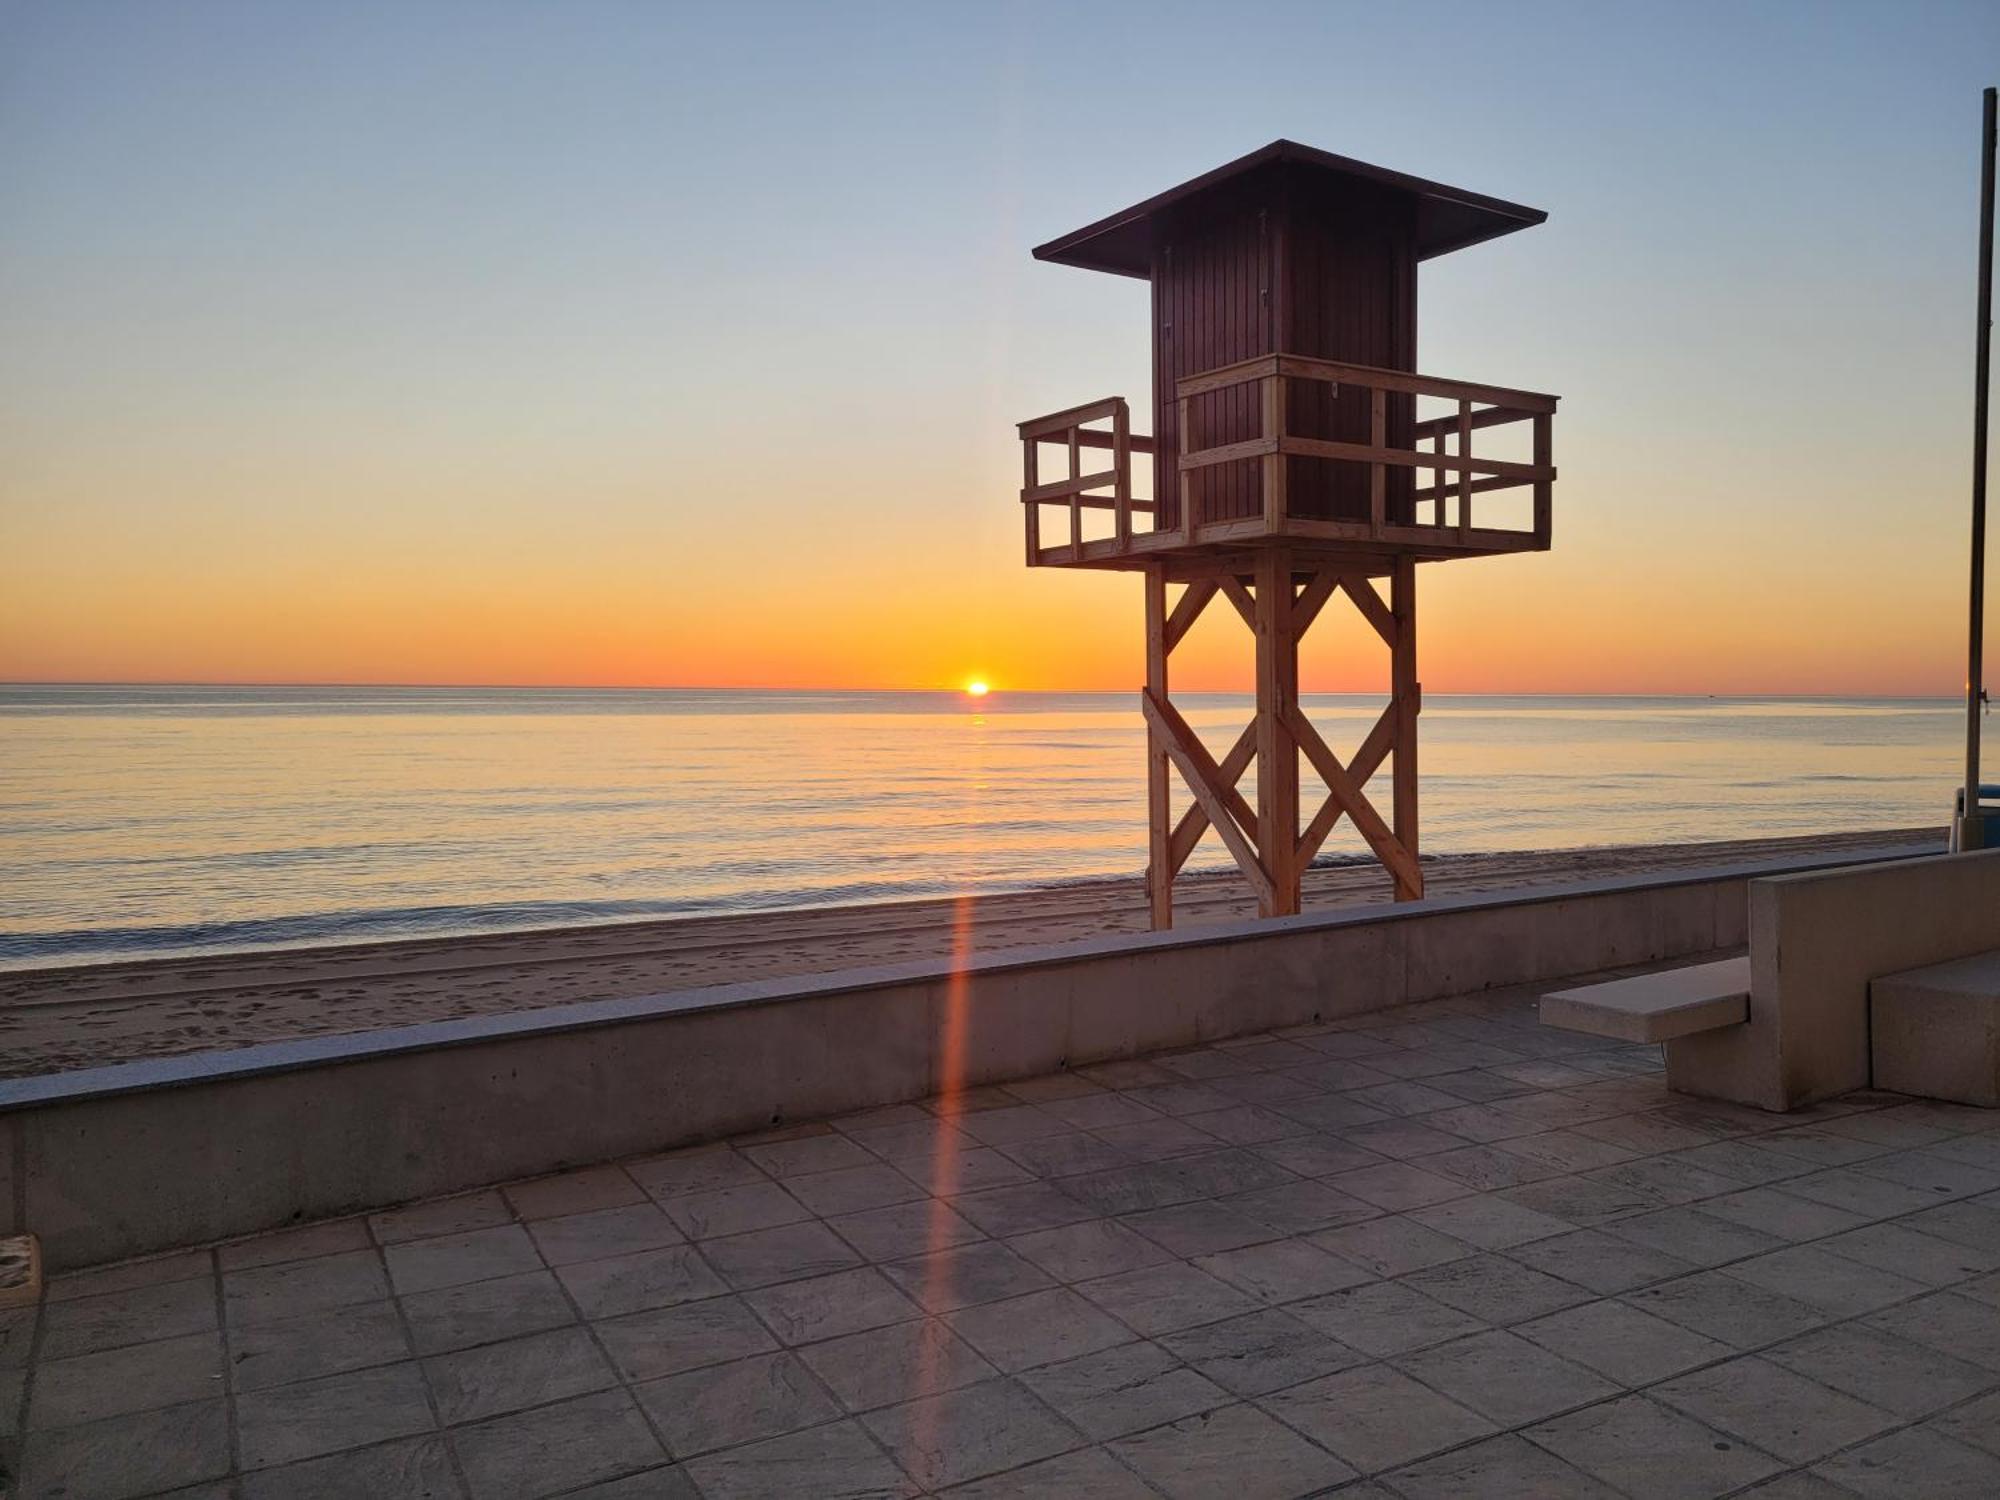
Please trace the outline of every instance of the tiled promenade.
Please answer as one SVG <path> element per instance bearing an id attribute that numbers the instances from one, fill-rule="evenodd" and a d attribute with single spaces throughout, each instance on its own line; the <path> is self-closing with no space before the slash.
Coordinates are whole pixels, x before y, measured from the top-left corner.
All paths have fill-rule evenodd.
<path id="1" fill-rule="evenodd" d="M 1504 1497 L 1985 1497 L 2000 1496 L 2000 1115 L 1870 1095 L 1785 1118 L 1679 1100 L 1663 1091 L 1655 1054 L 1537 1028 L 1530 996 L 1445 1002 L 1028 1082 L 67 1278 L 4 1326 L 10 1449 L 25 1497 L 307 1500 L 318 1496 L 753 1500 L 922 1494 L 1063 1500 Z"/>

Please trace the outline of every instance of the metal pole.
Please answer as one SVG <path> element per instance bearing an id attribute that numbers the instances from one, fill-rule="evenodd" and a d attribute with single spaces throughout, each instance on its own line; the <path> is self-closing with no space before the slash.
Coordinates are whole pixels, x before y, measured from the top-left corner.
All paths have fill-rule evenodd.
<path id="1" fill-rule="evenodd" d="M 1976 816 L 1979 803 L 1987 451 L 1991 335 L 1996 135 L 1996 88 L 1984 90 L 1981 144 L 1981 196 L 1979 238 L 1978 301 L 1975 348 L 1975 416 L 1974 425 L 1967 698 L 1966 780 L 1961 827 L 1961 847 L 1983 847 L 1983 827 Z"/>

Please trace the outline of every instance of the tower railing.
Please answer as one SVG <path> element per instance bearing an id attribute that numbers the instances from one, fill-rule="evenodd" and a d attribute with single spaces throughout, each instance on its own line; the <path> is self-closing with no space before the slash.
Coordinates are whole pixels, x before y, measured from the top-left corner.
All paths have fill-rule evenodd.
<path id="1" fill-rule="evenodd" d="M 1304 356 L 1280 354 L 1253 358 L 1181 379 L 1174 391 L 1183 441 L 1194 430 L 1199 398 L 1254 382 L 1262 386 L 1257 436 L 1180 453 L 1166 482 L 1176 484 L 1174 506 L 1133 496 L 1132 454 L 1154 454 L 1155 439 L 1131 432 L 1128 402 L 1115 396 L 1017 424 L 1025 457 L 1022 489 L 1029 565 L 1109 564 L 1189 547 L 1238 544 L 1268 537 L 1387 550 L 1410 547 L 1434 555 L 1547 549 L 1551 543 L 1552 429 L 1557 396 Z M 1288 501 L 1289 458 L 1366 466 L 1367 515 L 1338 519 L 1299 513 Z M 1293 383 L 1369 393 L 1369 440 L 1335 441 L 1286 430 Z M 1261 511 L 1253 516 L 1204 517 L 1194 476 L 1225 465 L 1257 465 L 1261 471 Z M 1449 400 L 1456 412 L 1407 424 L 1409 447 L 1391 444 L 1390 397 Z M 1527 526 L 1497 524 L 1490 512 L 1475 519 L 1474 496 L 1526 487 L 1533 497 Z M 1529 426 L 1530 457 L 1525 461 L 1475 452 L 1474 436 L 1519 423 Z M 1050 446 L 1067 454 L 1067 473 L 1059 479 L 1042 478 L 1043 450 Z M 1066 537 L 1044 538 L 1044 507 L 1067 511 Z M 1429 470 L 1427 485 L 1415 480 L 1391 500 L 1390 472 Z M 1111 511 L 1111 535 L 1086 537 L 1086 512 Z M 1108 467 L 1084 467 L 1100 453 L 1109 453 Z"/>
<path id="2" fill-rule="evenodd" d="M 1263 465 L 1261 534 L 1292 534 L 1396 545 L 1451 541 L 1468 548 L 1522 541 L 1546 549 L 1551 535 L 1552 421 L 1559 398 L 1552 395 L 1280 353 L 1253 358 L 1176 382 L 1180 432 L 1192 431 L 1192 404 L 1197 397 L 1255 381 L 1262 384 L 1262 430 L 1256 438 L 1180 454 L 1178 522 L 1188 542 L 1201 532 L 1191 477 L 1202 468 L 1253 461 Z M 1369 504 L 1367 521 L 1332 521 L 1293 516 L 1286 504 L 1288 456 L 1367 465 Z M 1366 443 L 1313 438 L 1286 432 L 1289 386 L 1296 381 L 1362 389 L 1370 393 L 1370 438 Z M 1415 423 L 1414 442 L 1431 442 L 1430 451 L 1389 445 L 1388 395 L 1443 398 L 1456 403 L 1457 413 Z M 1533 487 L 1532 522 L 1528 529 L 1473 525 L 1473 495 L 1524 486 Z M 1387 513 L 1388 472 L 1392 468 L 1431 469 L 1432 484 L 1413 490 L 1414 503 L 1434 506 L 1430 521 L 1392 519 Z M 1473 433 L 1524 421 L 1532 423 L 1532 459 L 1525 462 L 1478 456 L 1473 450 Z M 1447 520 L 1447 499 L 1456 499 L 1456 517 Z"/>
<path id="3" fill-rule="evenodd" d="M 1069 522 L 1068 550 L 1076 560 L 1084 555 L 1084 510 L 1113 510 L 1114 536 L 1121 551 L 1130 546 L 1134 532 L 1132 518 L 1135 511 L 1150 517 L 1156 512 L 1152 501 L 1133 498 L 1131 454 L 1153 454 L 1153 438 L 1130 432 L 1129 405 L 1123 397 L 1112 397 L 1020 423 L 1017 427 L 1024 447 L 1024 480 L 1021 494 L 1026 516 L 1027 562 L 1032 565 L 1042 562 L 1041 508 L 1051 503 L 1067 506 Z M 1049 443 L 1067 451 L 1069 472 L 1066 478 L 1045 481 L 1040 478 L 1041 448 Z M 1083 449 L 1111 451 L 1110 468 L 1087 473 L 1083 472 Z M 1109 421 L 1109 431 L 1089 424 Z"/>

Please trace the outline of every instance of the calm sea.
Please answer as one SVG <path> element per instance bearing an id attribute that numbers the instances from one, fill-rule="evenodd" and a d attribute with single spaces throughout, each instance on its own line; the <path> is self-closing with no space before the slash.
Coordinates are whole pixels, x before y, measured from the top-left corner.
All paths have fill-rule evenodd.
<path id="1" fill-rule="evenodd" d="M 1144 862 L 1143 734 L 1133 695 L 778 692 L 104 687 L 0 687 L 0 966 L 891 899 L 1138 873 Z M 1959 705 L 1949 702 L 1427 696 L 1422 723 L 1425 850 L 1446 853 L 1780 835 L 1945 823 L 1963 740 Z M 1306 705 L 1337 752 L 1351 751 L 1372 724 L 1380 699 L 1320 695 Z M 1248 715 L 1245 699 L 1219 695 L 1181 700 L 1212 745 L 1225 747 Z M 1344 826 L 1327 853 L 1353 858 L 1361 845 Z M 1226 863 L 1211 837 L 1196 862 Z"/>

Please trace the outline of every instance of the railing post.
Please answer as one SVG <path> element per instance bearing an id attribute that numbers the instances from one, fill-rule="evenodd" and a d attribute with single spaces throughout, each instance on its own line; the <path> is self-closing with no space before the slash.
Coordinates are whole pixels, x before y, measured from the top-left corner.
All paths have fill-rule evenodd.
<path id="1" fill-rule="evenodd" d="M 1191 423 L 1191 399 L 1182 396 L 1177 403 L 1177 424 L 1178 430 L 1176 450 L 1177 490 L 1180 513 L 1180 527 L 1184 543 L 1192 544 L 1195 537 L 1195 524 L 1193 498 L 1193 471 L 1178 468 L 1179 457 L 1198 450 L 1192 448 Z"/>
<path id="2" fill-rule="evenodd" d="M 1386 494 L 1386 474 L 1384 465 L 1378 461 L 1370 464 L 1370 517 L 1371 535 L 1378 539 L 1385 524 Z M 1386 447 L 1386 392 L 1379 387 L 1371 390 L 1371 412 L 1370 445 L 1378 450 Z"/>
<path id="3" fill-rule="evenodd" d="M 1128 551 L 1131 538 L 1129 408 L 1124 398 L 1117 398 L 1113 410 L 1113 449 L 1115 533 L 1119 552 Z"/>
<path id="4" fill-rule="evenodd" d="M 1030 498 L 1038 485 L 1038 456 L 1039 438 L 1030 435 L 1024 441 L 1024 479 L 1023 498 L 1025 502 L 1027 565 L 1036 566 L 1040 561 L 1040 504 Z"/>
<path id="5" fill-rule="evenodd" d="M 1533 437 L 1533 463 L 1539 471 L 1533 490 L 1533 528 L 1537 544 L 1544 549 L 1550 546 L 1552 526 L 1552 484 L 1547 472 L 1552 468 L 1552 415 L 1547 413 L 1537 413 L 1534 418 Z"/>
<path id="6" fill-rule="evenodd" d="M 1472 402 L 1462 398 L 1459 403 L 1458 454 L 1462 465 L 1459 472 L 1459 506 L 1458 527 L 1462 543 L 1470 529 L 1473 474 L 1470 466 L 1472 429 Z"/>
<path id="7" fill-rule="evenodd" d="M 1263 511 L 1266 533 L 1275 534 L 1285 531 L 1288 508 L 1287 483 L 1287 459 L 1281 451 L 1264 456 L 1262 467 L 1263 485 Z M 1272 374 L 1261 381 L 1262 411 L 1261 436 L 1268 440 L 1282 440 L 1285 428 L 1286 381 L 1282 374 Z"/>
<path id="8" fill-rule="evenodd" d="M 1073 558 L 1080 559 L 1082 543 L 1082 504 L 1080 491 L 1073 489 L 1070 496 L 1070 541 Z M 1069 455 L 1069 476 L 1072 482 L 1082 479 L 1080 448 L 1080 423 L 1069 426 L 1067 430 L 1067 443 Z"/>

